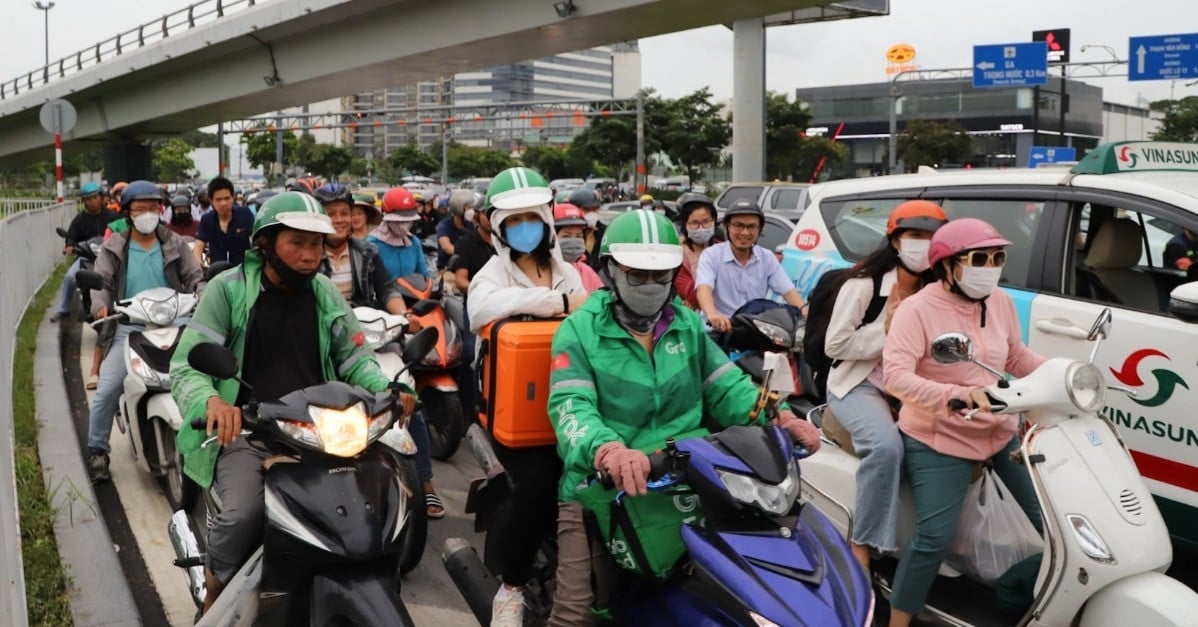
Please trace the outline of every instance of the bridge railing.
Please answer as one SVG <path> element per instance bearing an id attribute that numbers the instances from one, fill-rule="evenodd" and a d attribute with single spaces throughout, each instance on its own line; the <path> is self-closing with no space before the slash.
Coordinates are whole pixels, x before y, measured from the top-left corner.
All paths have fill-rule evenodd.
<path id="1" fill-rule="evenodd" d="M 55 205 L 56 201 L 52 199 L 36 198 L 0 198 L 0 221 L 14 214 L 34 209 L 46 208 Z"/>
<path id="2" fill-rule="evenodd" d="M 0 100 L 10 98 L 79 72 L 122 54 L 168 38 L 179 33 L 217 20 L 228 14 L 246 10 L 266 0 L 203 0 L 150 22 L 145 23 L 50 63 L 45 66 L 0 83 Z"/>

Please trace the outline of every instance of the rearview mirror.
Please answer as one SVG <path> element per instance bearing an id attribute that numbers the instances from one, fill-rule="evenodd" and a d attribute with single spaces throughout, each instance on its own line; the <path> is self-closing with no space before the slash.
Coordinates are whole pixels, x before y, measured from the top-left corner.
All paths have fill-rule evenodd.
<path id="1" fill-rule="evenodd" d="M 104 290 L 104 285 L 103 277 L 98 272 L 87 270 L 80 270 L 76 272 L 75 281 L 78 286 L 92 290 Z"/>
<path id="2" fill-rule="evenodd" d="M 435 346 L 439 338 L 439 330 L 434 327 L 426 327 L 418 332 L 408 339 L 404 346 L 402 353 L 402 358 L 405 365 L 409 365 L 417 362 L 424 358 Z"/>
<path id="3" fill-rule="evenodd" d="M 972 361 L 972 341 L 962 333 L 946 333 L 936 338 L 931 344 L 931 355 L 936 362 L 943 364 L 951 364 Z"/>
<path id="4" fill-rule="evenodd" d="M 1109 335 L 1110 328 L 1113 316 L 1110 308 L 1104 308 L 1095 320 L 1091 328 L 1088 333 L 1087 340 L 1093 341 L 1099 338 L 1106 339 Z"/>
<path id="5" fill-rule="evenodd" d="M 188 364 L 198 371 L 218 379 L 231 379 L 236 377 L 238 368 L 237 360 L 232 351 L 218 344 L 206 342 L 195 345 L 188 355 Z"/>
<path id="6" fill-rule="evenodd" d="M 1171 314 L 1184 322 L 1191 323 L 1198 323 L 1198 282 L 1191 282 L 1179 286 L 1171 291 L 1168 310 Z"/>
<path id="7" fill-rule="evenodd" d="M 414 304 L 409 310 L 416 315 L 421 316 L 427 315 L 433 311 L 439 306 L 439 302 L 429 299 L 423 299 Z"/>
<path id="8" fill-rule="evenodd" d="M 228 261 L 217 261 L 207 267 L 204 272 L 204 278 L 206 282 L 211 280 L 220 273 L 234 266 Z"/>
<path id="9" fill-rule="evenodd" d="M 68 232 L 64 229 L 61 227 L 56 227 L 55 231 L 60 237 L 67 238 L 68 236 Z"/>

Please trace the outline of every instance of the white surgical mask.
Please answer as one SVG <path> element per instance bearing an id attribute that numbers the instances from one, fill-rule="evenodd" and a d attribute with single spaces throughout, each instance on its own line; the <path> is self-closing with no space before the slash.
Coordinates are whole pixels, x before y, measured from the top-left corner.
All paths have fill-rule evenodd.
<path id="1" fill-rule="evenodd" d="M 466 209 L 464 213 L 463 217 L 466 222 L 473 222 L 475 215 L 475 209 Z"/>
<path id="2" fill-rule="evenodd" d="M 958 282 L 961 291 L 968 296 L 975 299 L 981 299 L 989 296 L 998 285 L 1002 271 L 1002 267 L 983 267 L 963 266 L 961 278 Z"/>
<path id="3" fill-rule="evenodd" d="M 599 215 L 598 211 L 589 211 L 584 213 L 584 218 L 588 225 L 588 227 L 594 229 L 598 223 L 599 219 Z"/>
<path id="4" fill-rule="evenodd" d="M 920 239 L 899 239 L 899 258 L 905 268 L 910 271 L 917 274 L 925 271 L 930 267 L 930 263 L 928 259 L 928 252 L 930 245 L 930 240 Z"/>
<path id="5" fill-rule="evenodd" d="M 153 233 L 160 223 L 160 218 L 158 214 L 151 212 L 141 214 L 133 218 L 133 227 L 139 232 L 147 235 Z"/>

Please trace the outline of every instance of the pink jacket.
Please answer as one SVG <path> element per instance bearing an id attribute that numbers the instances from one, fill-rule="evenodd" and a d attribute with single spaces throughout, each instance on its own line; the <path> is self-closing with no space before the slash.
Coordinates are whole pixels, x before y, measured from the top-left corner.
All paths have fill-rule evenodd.
<path id="1" fill-rule="evenodd" d="M 884 383 L 886 391 L 903 401 L 899 417 L 899 429 L 940 453 L 970 460 L 986 460 L 1002 449 L 1016 432 L 1018 416 L 977 413 L 971 421 L 947 409 L 949 399 L 965 399 L 972 388 L 993 384 L 994 376 L 972 363 L 941 365 L 930 356 L 930 343 L 939 335 L 950 332 L 962 332 L 972 340 L 975 357 L 994 368 L 1018 377 L 1026 376 L 1046 360 L 1022 344 L 1019 319 L 1010 296 L 997 288 L 986 301 L 986 327 L 981 327 L 981 306 L 949 292 L 938 282 L 926 287 L 900 304 L 893 317 L 883 351 Z"/>
<path id="2" fill-rule="evenodd" d="M 591 294 L 595 291 L 604 287 L 602 280 L 586 261 L 586 257 L 583 256 L 571 264 L 577 269 L 582 280 L 583 286 L 587 294 Z"/>

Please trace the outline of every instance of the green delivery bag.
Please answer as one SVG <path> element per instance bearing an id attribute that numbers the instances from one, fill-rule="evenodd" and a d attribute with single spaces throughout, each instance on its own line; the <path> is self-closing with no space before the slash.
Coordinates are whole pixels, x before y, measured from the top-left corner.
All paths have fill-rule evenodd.
<path id="1" fill-rule="evenodd" d="M 624 495 L 617 501 L 618 490 L 595 483 L 575 493 L 583 509 L 589 533 L 598 535 L 615 564 L 623 569 L 640 575 L 664 580 L 672 573 L 686 553 L 680 530 L 682 524 L 689 523 L 701 526 L 702 516 L 697 497 L 688 486 L 677 486 L 635 497 Z"/>

